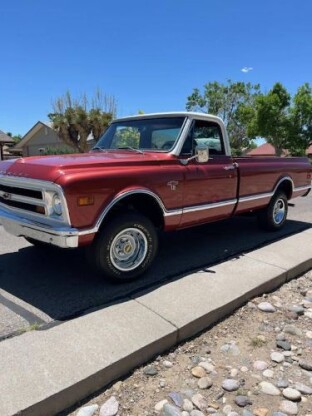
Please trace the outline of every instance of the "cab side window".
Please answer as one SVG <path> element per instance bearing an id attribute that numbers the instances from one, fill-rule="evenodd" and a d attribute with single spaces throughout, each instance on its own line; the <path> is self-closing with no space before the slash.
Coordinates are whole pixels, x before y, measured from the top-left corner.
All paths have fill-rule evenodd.
<path id="1" fill-rule="evenodd" d="M 192 130 L 192 138 L 194 147 L 199 144 L 202 144 L 208 146 L 210 155 L 225 155 L 225 152 L 221 130 L 218 124 L 202 120 L 195 120 Z"/>

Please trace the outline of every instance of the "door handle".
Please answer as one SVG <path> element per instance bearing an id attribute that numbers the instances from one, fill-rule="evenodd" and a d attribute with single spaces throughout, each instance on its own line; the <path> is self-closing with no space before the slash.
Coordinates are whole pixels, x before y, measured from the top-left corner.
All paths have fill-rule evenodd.
<path id="1" fill-rule="evenodd" d="M 227 171 L 232 170 L 236 170 L 234 169 L 238 168 L 238 165 L 235 161 L 233 164 L 222 167 L 225 168 L 223 169 Z"/>

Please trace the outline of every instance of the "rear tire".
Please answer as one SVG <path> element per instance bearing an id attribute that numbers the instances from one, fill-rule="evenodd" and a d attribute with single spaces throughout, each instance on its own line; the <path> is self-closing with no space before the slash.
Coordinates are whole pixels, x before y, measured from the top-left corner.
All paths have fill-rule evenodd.
<path id="1" fill-rule="evenodd" d="M 287 217 L 288 209 L 288 202 L 287 197 L 283 191 L 277 191 L 273 196 L 268 206 L 260 211 L 259 211 L 258 215 L 258 219 L 259 225 L 262 229 L 269 231 L 278 231 L 283 227 Z"/>
<path id="2" fill-rule="evenodd" d="M 117 216 L 101 229 L 91 246 L 87 247 L 87 256 L 89 261 L 101 274 L 110 279 L 116 281 L 127 281 L 135 279 L 144 273 L 151 265 L 156 255 L 158 246 L 158 237 L 154 226 L 150 220 L 140 214 L 134 213 L 126 213 Z"/>

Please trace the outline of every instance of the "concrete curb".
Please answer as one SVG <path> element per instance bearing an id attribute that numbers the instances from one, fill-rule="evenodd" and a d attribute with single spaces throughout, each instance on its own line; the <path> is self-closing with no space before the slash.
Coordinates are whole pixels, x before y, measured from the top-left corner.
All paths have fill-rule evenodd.
<path id="1" fill-rule="evenodd" d="M 291 279 L 312 268 L 311 248 L 312 242 L 312 230 L 310 229 L 299 234 L 292 236 L 226 262 L 184 277 L 164 285 L 148 293 L 143 293 L 135 297 L 45 331 L 33 331 L 0 343 L 0 416 L 10 416 L 18 414 L 36 416 L 52 416 L 72 405 L 157 355 L 208 327 L 229 314 L 253 297 L 272 290 Z"/>

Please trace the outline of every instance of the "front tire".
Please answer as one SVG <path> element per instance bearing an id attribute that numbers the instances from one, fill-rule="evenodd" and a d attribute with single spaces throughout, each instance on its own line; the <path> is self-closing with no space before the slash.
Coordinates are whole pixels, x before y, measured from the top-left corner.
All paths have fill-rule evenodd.
<path id="1" fill-rule="evenodd" d="M 115 217 L 105 226 L 100 231 L 93 244 L 87 248 L 88 252 L 88 258 L 100 273 L 113 280 L 118 281 L 125 281 L 135 279 L 144 273 L 151 265 L 156 255 L 158 246 L 158 240 L 156 231 L 151 221 L 147 218 L 139 214 L 133 213 L 126 213 Z"/>
<path id="2" fill-rule="evenodd" d="M 288 202 L 287 197 L 284 192 L 278 190 L 273 196 L 268 206 L 262 210 L 258 214 L 258 218 L 259 226 L 263 229 L 269 231 L 278 231 L 283 227 L 285 222 L 287 218 L 288 208 Z"/>

